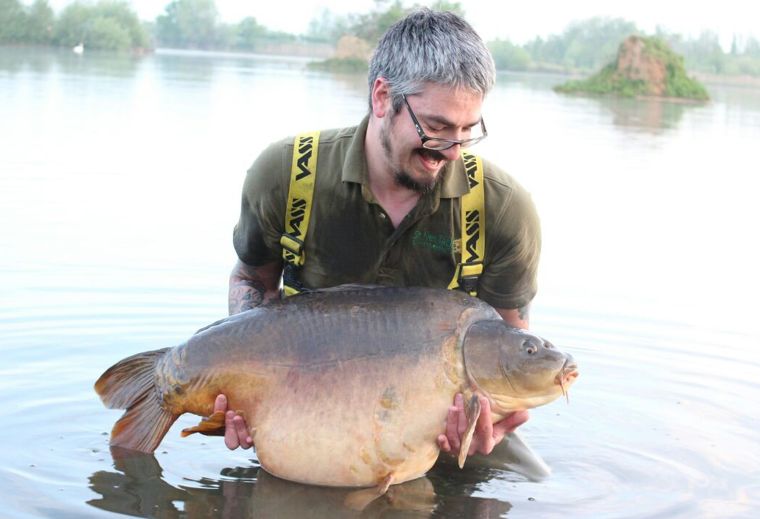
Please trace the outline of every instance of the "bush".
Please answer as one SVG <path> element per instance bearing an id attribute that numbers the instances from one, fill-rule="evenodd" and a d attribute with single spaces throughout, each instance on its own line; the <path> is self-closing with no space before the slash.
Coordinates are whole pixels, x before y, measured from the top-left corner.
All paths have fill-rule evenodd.
<path id="1" fill-rule="evenodd" d="M 137 17 L 128 4 L 122 1 L 101 1 L 93 6 L 78 2 L 68 5 L 61 14 L 55 26 L 53 41 L 57 45 L 69 47 L 82 43 L 88 48 L 110 50 L 126 50 L 134 48 L 146 48 L 150 45 L 148 35 Z"/>
<path id="2" fill-rule="evenodd" d="M 497 69 L 522 71 L 527 70 L 530 66 L 531 59 L 527 51 L 521 47 L 513 44 L 508 40 L 497 40 L 489 42 L 488 46 L 491 52 Z"/>
<path id="3" fill-rule="evenodd" d="M 9 44 L 22 42 L 24 38 L 24 27 L 26 19 L 24 10 L 21 4 L 16 0 L 0 0 L 0 44 Z"/>
<path id="4" fill-rule="evenodd" d="M 105 50 L 112 50 L 119 51 L 131 49 L 131 37 L 128 31 L 115 20 L 111 18 L 99 17 L 89 21 L 89 29 L 87 37 L 87 43 L 91 48 Z"/>

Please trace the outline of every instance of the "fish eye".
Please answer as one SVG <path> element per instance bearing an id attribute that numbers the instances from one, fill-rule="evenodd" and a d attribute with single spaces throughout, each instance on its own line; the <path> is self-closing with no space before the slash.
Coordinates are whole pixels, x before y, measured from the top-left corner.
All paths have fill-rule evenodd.
<path id="1" fill-rule="evenodd" d="M 527 340 L 523 342 L 523 346 L 525 350 L 529 355 L 533 355 L 537 352 L 537 348 L 534 344 L 530 343 L 531 342 Z"/>

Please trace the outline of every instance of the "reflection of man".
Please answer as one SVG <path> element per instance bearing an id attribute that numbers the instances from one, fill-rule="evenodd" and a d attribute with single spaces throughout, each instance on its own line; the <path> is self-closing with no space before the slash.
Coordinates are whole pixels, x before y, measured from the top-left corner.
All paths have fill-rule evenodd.
<path id="1" fill-rule="evenodd" d="M 305 263 L 299 268 L 284 267 L 288 282 L 311 290 L 346 283 L 448 287 L 460 261 L 460 205 L 469 188 L 460 149 L 474 144 L 487 135 L 480 108 L 494 81 L 494 61 L 480 38 L 465 21 L 453 14 L 420 10 L 397 23 L 383 36 L 371 61 L 369 74 L 370 112 L 357 127 L 320 132 L 317 169 L 309 229 L 304 248 Z M 283 274 L 282 245 L 294 147 L 293 138 L 270 145 L 257 159 L 245 179 L 240 218 L 234 233 L 234 243 L 239 259 L 230 277 L 229 305 L 231 315 L 280 297 L 279 284 Z M 540 246 L 539 223 L 529 195 L 510 177 L 490 163 L 484 161 L 485 189 L 485 254 L 482 272 L 476 280 L 477 296 L 494 306 L 509 324 L 525 329 L 528 325 L 528 306 L 536 291 L 536 272 Z M 495 443 L 528 419 L 527 411 L 514 412 L 492 426 L 489 402 L 481 396 L 482 411 L 470 452 L 490 453 Z M 461 395 L 457 395 L 448 415 L 445 432 L 437 441 L 443 451 L 457 453 L 466 424 Z M 229 448 L 250 447 L 253 443 L 243 418 L 227 411 L 225 442 Z M 227 402 L 222 394 L 217 398 L 216 410 L 226 410 Z"/>

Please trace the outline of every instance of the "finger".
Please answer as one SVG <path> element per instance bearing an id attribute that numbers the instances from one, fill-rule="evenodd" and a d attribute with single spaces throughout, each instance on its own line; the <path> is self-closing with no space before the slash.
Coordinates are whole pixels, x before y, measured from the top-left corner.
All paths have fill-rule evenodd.
<path id="1" fill-rule="evenodd" d="M 529 418 L 529 413 L 526 409 L 508 414 L 504 419 L 494 424 L 494 438 L 501 434 L 502 439 L 505 434 L 513 432 L 518 427 L 525 423 Z"/>
<path id="2" fill-rule="evenodd" d="M 529 413 L 527 410 L 515 411 L 510 418 L 510 428 L 508 432 L 512 432 L 518 427 L 528 421 L 529 417 Z"/>
<path id="3" fill-rule="evenodd" d="M 440 434 L 437 439 L 437 442 L 440 450 L 447 453 L 451 452 L 451 448 L 447 439 L 446 435 L 442 434 Z"/>
<path id="4" fill-rule="evenodd" d="M 469 450 L 468 455 L 472 455 L 476 452 L 487 455 L 492 451 L 495 444 L 493 437 L 493 428 L 490 408 L 490 404 L 487 398 L 479 395 L 479 401 L 481 409 L 476 428 L 477 441 L 473 441 Z"/>
<path id="5" fill-rule="evenodd" d="M 225 394 L 219 394 L 216 398 L 214 405 L 214 412 L 225 412 L 227 408 L 227 400 Z"/>
<path id="6" fill-rule="evenodd" d="M 464 400 L 462 394 L 457 394 L 455 397 L 455 404 L 458 409 L 458 433 L 459 439 L 464 434 L 467 428 L 468 423 L 466 414 L 464 408 Z"/>
<path id="7" fill-rule="evenodd" d="M 235 428 L 234 420 L 235 414 L 233 411 L 227 411 L 225 415 L 225 434 L 224 438 L 225 444 L 230 450 L 234 450 L 239 446 L 239 442 L 237 432 Z"/>
<path id="8" fill-rule="evenodd" d="M 494 433 L 493 435 L 495 443 L 501 442 L 506 434 L 514 432 L 515 429 L 524 423 L 529 419 L 529 414 L 527 410 L 519 411 L 511 413 L 501 420 L 493 425 L 494 429 Z"/>
<path id="9" fill-rule="evenodd" d="M 251 439 L 248 433 L 247 426 L 244 419 L 240 415 L 236 415 L 233 419 L 236 434 L 239 446 L 244 449 L 247 449 L 251 447 Z"/>
<path id="10" fill-rule="evenodd" d="M 460 445 L 460 435 L 458 432 L 459 410 L 456 406 L 451 406 L 448 412 L 446 426 L 446 435 L 450 449 L 449 451 L 458 452 Z"/>

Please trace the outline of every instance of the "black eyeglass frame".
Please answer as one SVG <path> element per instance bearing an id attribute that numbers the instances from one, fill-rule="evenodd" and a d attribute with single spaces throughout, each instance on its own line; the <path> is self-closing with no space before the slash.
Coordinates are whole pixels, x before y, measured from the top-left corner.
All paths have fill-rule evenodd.
<path id="1" fill-rule="evenodd" d="M 420 123 L 409 104 L 405 94 L 401 94 L 403 99 L 416 130 L 420 138 L 424 148 L 436 151 L 441 151 L 449 149 L 455 145 L 459 145 L 463 147 L 470 147 L 486 138 L 488 135 L 482 115 L 480 121 L 482 135 L 474 138 L 459 140 L 448 139 L 436 137 L 431 137 L 425 134 Z M 441 146 L 436 146 L 426 145 L 431 141 L 437 141 L 445 144 Z"/>

